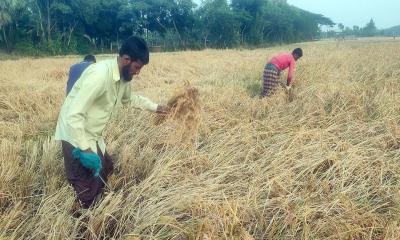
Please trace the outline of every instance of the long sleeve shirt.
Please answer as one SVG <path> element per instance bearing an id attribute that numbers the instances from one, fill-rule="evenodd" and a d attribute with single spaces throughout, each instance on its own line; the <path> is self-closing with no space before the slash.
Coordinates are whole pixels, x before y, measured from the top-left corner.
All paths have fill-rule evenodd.
<path id="1" fill-rule="evenodd" d="M 58 119 L 55 136 L 55 140 L 63 140 L 83 150 L 90 149 L 96 153 L 98 144 L 102 152 L 105 153 L 105 145 L 102 133 L 118 103 L 126 104 L 130 104 L 134 107 L 144 109 L 155 112 L 158 105 L 147 98 L 137 95 L 132 92 L 130 83 L 121 80 L 118 66 L 117 59 L 103 61 L 90 65 L 82 74 L 66 98 L 62 106 Z"/>
<path id="2" fill-rule="evenodd" d="M 272 58 L 270 62 L 271 63 L 277 67 L 281 71 L 286 69 L 289 68 L 287 80 L 287 85 L 289 86 L 291 83 L 294 75 L 295 67 L 296 63 L 294 58 L 292 54 L 290 53 L 283 53 Z"/>
<path id="3" fill-rule="evenodd" d="M 79 78 L 85 69 L 93 63 L 89 61 L 83 61 L 79 63 L 77 63 L 71 66 L 67 83 L 66 92 L 66 96 L 70 92 L 72 88 L 75 83 Z"/>

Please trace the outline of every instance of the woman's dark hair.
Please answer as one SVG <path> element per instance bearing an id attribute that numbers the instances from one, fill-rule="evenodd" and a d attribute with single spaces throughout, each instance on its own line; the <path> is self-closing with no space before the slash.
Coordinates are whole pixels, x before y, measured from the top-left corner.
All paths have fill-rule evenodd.
<path id="1" fill-rule="evenodd" d="M 296 54 L 298 57 L 299 58 L 303 56 L 303 52 L 301 48 L 297 48 L 293 50 L 292 54 Z"/>
<path id="2" fill-rule="evenodd" d="M 139 60 L 143 65 L 148 64 L 149 60 L 149 50 L 147 44 L 145 40 L 139 37 L 135 36 L 131 36 L 123 43 L 119 51 L 119 56 L 122 57 L 123 55 L 127 55 L 132 59 L 130 60 L 135 61 Z"/>

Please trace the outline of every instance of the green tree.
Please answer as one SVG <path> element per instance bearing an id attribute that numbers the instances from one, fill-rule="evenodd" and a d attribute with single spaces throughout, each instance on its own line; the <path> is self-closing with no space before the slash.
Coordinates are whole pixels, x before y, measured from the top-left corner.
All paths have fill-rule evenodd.
<path id="1" fill-rule="evenodd" d="M 201 30 L 199 33 L 204 43 L 204 47 L 208 47 L 225 48 L 237 46 L 239 42 L 239 37 L 237 29 L 239 28 L 239 23 L 236 18 L 234 13 L 230 8 L 226 0 L 207 0 L 201 7 L 198 11 L 199 22 L 198 26 Z"/>
<path id="2" fill-rule="evenodd" d="M 352 31 L 353 29 L 353 33 L 355 36 L 359 36 L 360 34 L 360 27 L 356 25 L 354 25 Z"/>
<path id="3" fill-rule="evenodd" d="M 239 31 L 240 37 L 242 43 L 246 42 L 250 44 L 254 44 L 256 45 L 261 43 L 264 41 L 265 31 L 267 27 L 271 25 L 271 20 L 264 18 L 266 17 L 268 1 L 264 0 L 232 0 L 231 5 L 234 12 L 240 22 L 240 27 Z"/>
<path id="4" fill-rule="evenodd" d="M 338 23 L 337 25 L 341 32 L 343 32 L 343 31 L 345 27 L 342 23 Z"/>
<path id="5" fill-rule="evenodd" d="M 320 35 L 320 26 L 325 25 L 333 25 L 333 22 L 329 19 L 319 14 L 316 14 L 288 5 L 286 1 L 280 0 L 232 0 L 232 8 L 236 15 L 239 16 L 240 24 L 240 36 L 243 44 L 245 42 L 251 45 L 259 45 L 268 42 L 287 42 L 314 39 Z"/>
<path id="6" fill-rule="evenodd" d="M 0 29 L 1 33 L 0 42 L 4 44 L 5 48 L 8 52 L 12 51 L 17 40 L 18 40 L 19 32 L 24 30 L 19 27 L 19 25 L 24 25 L 23 21 L 27 20 L 26 19 L 26 2 L 22 0 L 2 0 L 0 3 Z"/>
<path id="7" fill-rule="evenodd" d="M 343 32 L 345 32 L 343 33 L 347 36 L 354 34 L 352 29 L 351 28 L 346 26 Z"/>
<path id="8" fill-rule="evenodd" d="M 375 36 L 377 34 L 377 30 L 374 20 L 371 18 L 370 20 L 362 30 L 363 37 L 364 36 Z"/>
<path id="9" fill-rule="evenodd" d="M 9 51 L 16 49 L 23 52 L 55 54 L 82 53 L 93 51 L 115 51 L 121 41 L 131 35 L 140 35 L 149 41 L 149 45 L 161 45 L 171 50 L 206 47 L 225 48 L 234 47 L 239 45 L 260 46 L 267 43 L 276 42 L 288 42 L 310 40 L 320 36 L 320 27 L 324 25 L 334 25 L 331 20 L 321 15 L 308 12 L 290 5 L 284 0 L 205 0 L 198 9 L 192 0 L 38 0 L 0 0 L 0 47 Z M 374 32 L 374 24 L 370 24 L 361 32 L 365 33 Z"/>

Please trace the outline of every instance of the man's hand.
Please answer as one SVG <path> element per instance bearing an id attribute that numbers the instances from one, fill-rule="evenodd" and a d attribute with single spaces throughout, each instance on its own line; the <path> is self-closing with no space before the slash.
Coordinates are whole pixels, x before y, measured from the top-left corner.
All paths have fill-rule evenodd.
<path id="1" fill-rule="evenodd" d="M 168 114 L 170 110 L 170 108 L 166 106 L 158 105 L 156 112 L 156 113 L 161 114 Z"/>
<path id="2" fill-rule="evenodd" d="M 78 148 L 74 148 L 72 152 L 72 154 L 75 158 L 79 159 L 80 163 L 86 168 L 94 171 L 94 176 L 98 177 L 102 168 L 102 165 L 100 157 L 89 149 L 87 149 L 83 151 Z"/>
<path id="3" fill-rule="evenodd" d="M 286 89 L 288 92 L 291 88 L 291 85 L 287 86 L 286 85 Z"/>

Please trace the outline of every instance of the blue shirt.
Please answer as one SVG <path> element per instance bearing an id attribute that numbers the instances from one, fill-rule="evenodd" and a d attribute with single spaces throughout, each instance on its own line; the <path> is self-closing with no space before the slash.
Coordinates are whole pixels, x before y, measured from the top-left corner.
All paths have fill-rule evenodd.
<path id="1" fill-rule="evenodd" d="M 77 81 L 83 72 L 87 67 L 93 63 L 94 62 L 86 61 L 82 61 L 82 62 L 72 65 L 69 72 L 69 77 L 67 83 L 66 94 L 68 95 L 76 81 Z"/>

